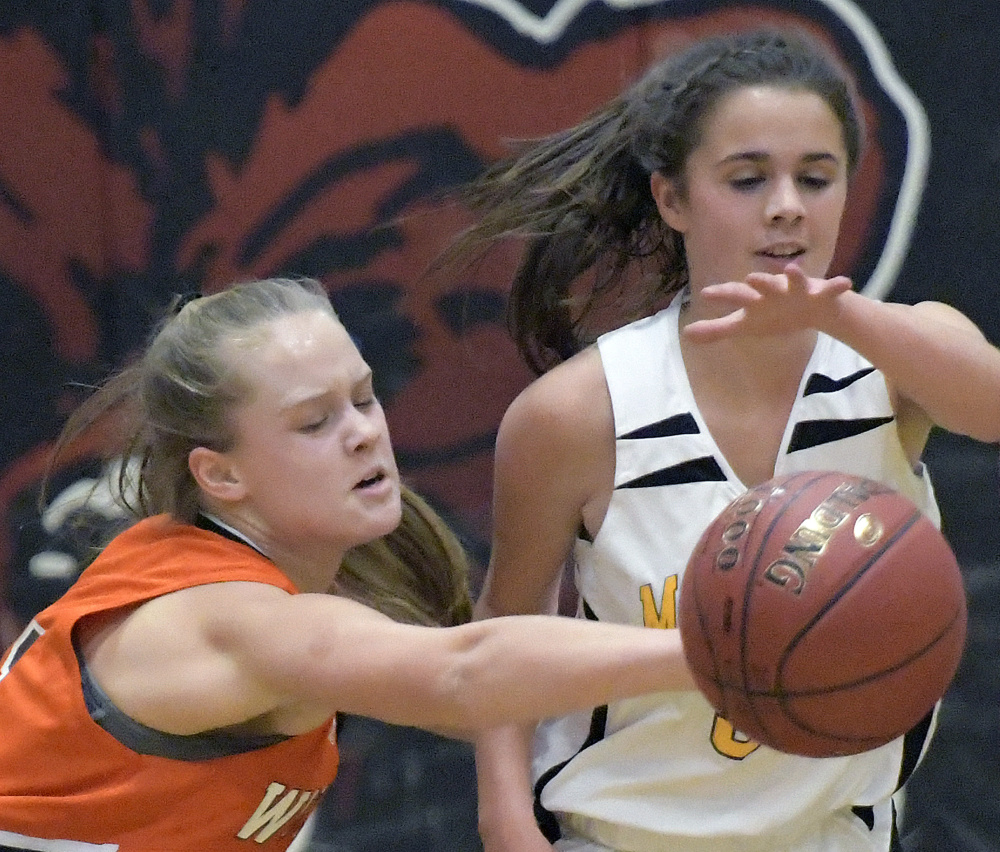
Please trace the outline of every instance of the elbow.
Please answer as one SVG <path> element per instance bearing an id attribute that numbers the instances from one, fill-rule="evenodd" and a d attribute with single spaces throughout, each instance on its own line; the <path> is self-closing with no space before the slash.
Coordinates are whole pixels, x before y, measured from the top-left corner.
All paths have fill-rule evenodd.
<path id="1" fill-rule="evenodd" d="M 496 643 L 491 638 L 489 630 L 483 623 L 472 623 L 462 628 L 460 642 L 452 651 L 437 680 L 437 691 L 448 718 L 446 725 L 449 729 L 470 732 L 490 727 L 510 720 L 510 712 L 517 706 L 517 696 L 504 689 L 499 676 L 503 663 L 498 658 Z"/>

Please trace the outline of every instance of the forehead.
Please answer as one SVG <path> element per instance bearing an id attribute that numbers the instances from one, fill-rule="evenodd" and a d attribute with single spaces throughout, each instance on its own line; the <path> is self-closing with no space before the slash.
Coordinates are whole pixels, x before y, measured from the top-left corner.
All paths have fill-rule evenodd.
<path id="1" fill-rule="evenodd" d="M 806 156 L 814 154 L 832 154 L 842 161 L 846 158 L 844 131 L 835 113 L 821 96 L 806 89 L 769 86 L 741 87 L 723 96 L 706 118 L 699 147 L 693 154 L 702 149 L 710 156 L 722 158 L 743 152 L 762 154 L 788 153 Z"/>
<path id="2" fill-rule="evenodd" d="M 318 310 L 292 313 L 263 323 L 232 339 L 227 347 L 226 356 L 257 394 L 266 393 L 288 399 L 325 391 L 336 385 L 360 381 L 369 373 L 368 367 L 344 326 L 331 314 Z"/>

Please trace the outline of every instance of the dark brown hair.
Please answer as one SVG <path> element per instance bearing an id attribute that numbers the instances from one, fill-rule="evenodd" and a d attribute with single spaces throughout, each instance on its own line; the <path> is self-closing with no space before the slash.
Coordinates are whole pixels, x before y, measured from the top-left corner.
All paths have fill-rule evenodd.
<path id="1" fill-rule="evenodd" d="M 805 34 L 765 30 L 707 38 L 653 66 L 637 83 L 574 127 L 521 145 L 518 153 L 493 165 L 459 192 L 459 198 L 477 214 L 478 222 L 457 237 L 443 261 L 479 256 L 498 240 L 514 236 L 526 240 L 525 250 L 513 280 L 508 307 L 508 324 L 524 359 L 538 374 L 572 355 L 593 339 L 587 325 L 600 310 L 610 307 L 624 322 L 642 315 L 687 284 L 688 273 L 682 238 L 662 222 L 648 187 L 653 171 L 677 180 L 682 189 L 687 158 L 699 146 L 706 121 L 724 95 L 747 86 L 769 86 L 813 92 L 826 102 L 842 126 L 850 173 L 860 157 L 863 127 L 849 79 L 829 54 Z"/>

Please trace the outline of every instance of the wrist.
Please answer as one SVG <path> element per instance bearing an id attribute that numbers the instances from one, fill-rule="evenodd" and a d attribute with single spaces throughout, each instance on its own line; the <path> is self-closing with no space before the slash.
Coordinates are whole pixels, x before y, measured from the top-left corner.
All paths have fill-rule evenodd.
<path id="1" fill-rule="evenodd" d="M 528 847 L 529 839 L 541 837 L 540 831 L 534 818 L 533 807 L 500 809 L 504 812 L 480 807 L 478 819 L 478 829 L 480 837 L 487 848 L 500 849 L 523 849 Z"/>
<path id="2" fill-rule="evenodd" d="M 816 330 L 850 345 L 851 331 L 859 314 L 869 308 L 872 300 L 853 290 L 846 290 L 827 302 L 823 311 L 816 319 L 813 326 Z"/>

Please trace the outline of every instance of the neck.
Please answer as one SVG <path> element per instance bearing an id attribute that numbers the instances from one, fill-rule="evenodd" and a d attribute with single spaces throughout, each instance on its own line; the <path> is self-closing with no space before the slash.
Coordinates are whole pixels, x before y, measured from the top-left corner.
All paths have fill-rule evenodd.
<path id="1" fill-rule="evenodd" d="M 802 329 L 789 333 L 755 336 L 737 334 L 711 342 L 690 343 L 682 333 L 680 337 L 681 351 L 688 372 L 706 376 L 717 387 L 730 387 L 739 394 L 767 394 L 770 389 L 785 389 L 790 381 L 798 381 L 816 344 L 817 332 L 812 329 Z M 680 316 L 680 330 L 697 319 L 711 318 L 707 313 L 699 315 L 694 304 Z M 725 315 L 726 311 L 721 310 L 713 316 Z"/>
<path id="2" fill-rule="evenodd" d="M 344 551 L 334 548 L 327 543 L 312 548 L 300 546 L 289 548 L 269 533 L 267 529 L 249 519 L 230 516 L 207 509 L 203 514 L 215 523 L 256 549 L 272 561 L 301 592 L 318 593 L 329 592 L 344 555 Z"/>

